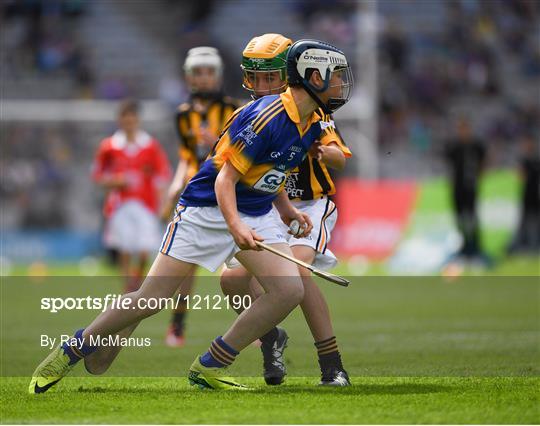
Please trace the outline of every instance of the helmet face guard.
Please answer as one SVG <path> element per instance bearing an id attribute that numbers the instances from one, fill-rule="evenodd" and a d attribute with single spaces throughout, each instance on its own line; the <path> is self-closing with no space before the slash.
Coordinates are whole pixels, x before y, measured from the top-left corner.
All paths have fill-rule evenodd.
<path id="1" fill-rule="evenodd" d="M 218 51 L 212 47 L 201 46 L 190 49 L 187 54 L 183 68 L 186 76 L 193 77 L 199 71 L 204 68 L 214 69 L 217 85 L 220 86 L 223 72 L 223 63 Z M 219 95 L 220 91 L 219 86 L 214 90 L 203 90 L 190 87 L 191 95 L 206 99 L 211 99 Z"/>
<path id="2" fill-rule="evenodd" d="M 282 93 L 287 87 L 287 80 L 283 76 L 284 73 L 279 70 L 255 71 L 247 70 L 243 69 L 243 88 L 251 92 L 251 95 L 254 99 L 262 96 Z"/>
<path id="3" fill-rule="evenodd" d="M 332 71 L 327 70 L 327 74 L 324 79 L 325 83 L 323 90 L 319 91 L 320 92 L 329 89 L 334 95 L 329 98 L 326 104 L 332 113 L 348 102 L 351 96 L 354 85 L 354 79 L 350 68 L 348 65 L 344 67 L 337 67 Z M 310 86 L 310 88 L 315 88 L 306 79 L 305 84 Z"/>
<path id="4" fill-rule="evenodd" d="M 287 59 L 287 71 L 290 84 L 300 84 L 322 109 L 330 115 L 346 103 L 350 98 L 354 84 L 353 76 L 349 65 L 343 52 L 332 45 L 316 40 L 300 40 L 291 46 Z M 317 70 L 324 83 L 320 88 L 310 84 L 309 78 L 312 73 L 307 70 Z M 329 91 L 330 97 L 325 103 L 318 94 Z"/>
<path id="5" fill-rule="evenodd" d="M 247 90 L 251 92 L 253 98 L 255 98 L 266 95 L 283 93 L 287 86 L 286 59 L 287 49 L 273 58 L 259 58 L 243 56 L 241 67 L 243 74 L 243 87 Z"/>
<path id="6" fill-rule="evenodd" d="M 251 92 L 251 97 L 255 99 L 262 96 L 281 93 L 287 88 L 287 52 L 293 41 L 280 34 L 268 33 L 252 38 L 247 44 L 243 52 L 241 67 L 243 74 L 243 87 L 247 90 Z"/>

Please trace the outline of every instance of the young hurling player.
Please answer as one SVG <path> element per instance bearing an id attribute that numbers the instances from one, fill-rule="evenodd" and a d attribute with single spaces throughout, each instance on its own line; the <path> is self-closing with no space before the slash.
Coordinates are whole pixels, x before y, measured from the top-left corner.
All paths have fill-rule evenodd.
<path id="1" fill-rule="evenodd" d="M 329 269 L 338 262 L 327 246 L 337 218 L 336 206 L 327 196 L 335 194 L 335 187 L 326 166 L 341 170 L 345 164 L 345 157 L 350 157 L 351 153 L 342 140 L 334 125 L 333 118 L 321 109 L 315 111 L 324 127 L 319 139 L 321 142 L 313 145 L 304 161 L 286 178 L 285 189 L 294 206 L 309 215 L 313 223 L 313 229 L 310 235 L 297 239 L 288 234 L 288 241 L 295 257 L 323 269 Z M 328 306 L 322 293 L 307 269 L 299 268 L 304 286 L 304 299 L 300 305 L 314 338 L 322 374 L 321 385 L 333 385 L 342 386 L 350 384 L 348 376 L 343 366 L 333 330 Z M 248 43 L 243 53 L 242 66 L 245 88 L 249 90 L 254 98 L 283 92 L 287 88 L 286 71 L 286 54 L 292 42 L 280 34 L 266 34 L 255 38 Z M 275 385 L 282 383 L 286 372 L 283 355 L 288 338 L 285 331 L 277 326 L 261 337 L 264 363 L 264 376 L 266 383 Z M 221 277 L 221 287 L 228 296 L 250 294 L 254 297 L 264 292 L 253 278 L 251 273 L 241 266 L 235 267 L 230 262 L 231 268 L 224 268 Z M 287 227 L 279 221 L 284 234 L 287 234 Z"/>
<path id="2" fill-rule="evenodd" d="M 94 161 L 92 179 L 107 192 L 103 211 L 106 219 L 104 238 L 105 245 L 118 251 L 121 271 L 126 281 L 124 289 L 125 293 L 137 290 L 140 284 L 149 252 L 153 250 L 160 239 L 162 231 L 157 216 L 166 182 L 170 179 L 171 171 L 166 155 L 158 141 L 139 128 L 139 117 L 138 104 L 134 101 L 124 101 L 120 106 L 118 116 L 119 129 L 111 136 L 101 141 Z"/>
<path id="3" fill-rule="evenodd" d="M 222 61 L 217 49 L 210 47 L 198 47 L 189 49 L 184 65 L 185 80 L 190 89 L 191 93 L 189 101 L 179 106 L 177 111 L 175 123 L 180 142 L 179 153 L 179 161 L 174 178 L 169 188 L 165 205 L 162 212 L 162 219 L 169 221 L 174 207 L 182 190 L 186 184 L 197 172 L 200 166 L 206 159 L 231 114 L 239 107 L 239 103 L 231 98 L 223 95 L 221 90 L 223 69 Z M 185 317 L 187 309 L 185 299 L 191 293 L 194 279 L 192 277 L 183 281 L 178 298 L 178 307 L 173 314 L 171 324 L 166 335 L 166 345 L 174 347 L 182 347 L 185 342 L 184 331 Z"/>
<path id="4" fill-rule="evenodd" d="M 234 113 L 209 158 L 189 183 L 180 198 L 174 220 L 170 223 L 157 256 L 141 288 L 135 292 L 123 296 L 120 303 L 129 303 L 129 309 L 111 308 L 102 313 L 86 328 L 75 331 L 74 340 L 58 347 L 36 368 L 29 386 L 30 393 L 45 392 L 69 372 L 77 362 L 96 350 L 101 340 L 159 311 L 161 307 L 149 308 L 145 300 L 172 297 L 183 279 L 191 274 L 198 264 L 212 271 L 234 256 L 255 276 L 265 291 L 250 307 L 239 315 L 227 332 L 213 341 L 208 351 L 194 360 L 189 373 L 190 384 L 216 389 L 247 389 L 227 375 L 227 368 L 242 349 L 277 325 L 302 301 L 304 293 L 303 284 L 296 265 L 269 252 L 260 250 L 256 242 L 262 240 L 287 254 L 292 253 L 277 223 L 278 212 L 286 224 L 298 219 L 308 235 L 312 227 L 309 217 L 292 206 L 283 188 L 288 173 L 300 164 L 312 144 L 321 136 L 321 126 L 316 110 L 321 106 L 328 114 L 348 102 L 352 87 L 352 75 L 345 56 L 339 49 L 318 40 L 301 40 L 292 45 L 287 56 L 287 72 L 290 86 L 284 94 L 264 97 L 248 104 Z M 272 209 L 272 202 L 278 210 Z"/>
<path id="5" fill-rule="evenodd" d="M 217 49 L 210 47 L 197 47 L 189 50 L 183 65 L 186 82 L 191 92 L 189 102 L 180 105 L 175 116 L 175 126 L 180 140 L 179 155 L 179 162 L 173 179 L 167 192 L 167 198 L 161 212 L 162 219 L 169 221 L 180 193 L 190 179 L 195 175 L 216 141 L 227 120 L 238 106 L 236 101 L 222 94 L 221 89 L 223 69 L 222 61 Z M 187 308 L 185 298 L 191 293 L 194 279 L 194 275 L 184 279 L 175 304 L 176 308 L 165 338 L 166 345 L 173 347 L 182 347 L 185 342 L 184 327 Z M 86 370 L 92 374 L 102 374 L 107 370 L 121 350 L 121 346 L 102 347 L 84 359 Z M 117 333 L 121 337 L 130 337 L 137 325 L 133 325 Z"/>

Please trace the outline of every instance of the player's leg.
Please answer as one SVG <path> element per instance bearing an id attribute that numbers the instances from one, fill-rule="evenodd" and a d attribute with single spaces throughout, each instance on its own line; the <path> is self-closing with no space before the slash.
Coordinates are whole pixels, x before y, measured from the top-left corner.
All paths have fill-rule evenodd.
<path id="1" fill-rule="evenodd" d="M 124 291 L 127 293 L 138 290 L 143 282 L 146 270 L 149 254 L 152 251 L 158 246 L 161 232 L 159 223 L 155 214 L 151 212 L 145 207 L 140 204 L 134 204 L 130 206 L 129 215 L 124 217 L 124 223 L 118 228 L 122 230 L 121 240 L 124 244 L 124 248 L 129 247 L 137 253 L 136 260 L 133 265 L 127 264 L 130 269 L 126 269 L 125 275 L 129 280 L 129 291 Z M 95 352 L 84 358 L 85 369 L 92 374 L 101 374 L 105 373 L 116 358 L 122 349 L 122 346 L 115 346 L 112 345 L 99 347 Z M 123 338 L 129 338 L 139 323 L 129 326 L 114 335 Z M 129 227 L 124 226 L 127 222 Z"/>
<path id="2" fill-rule="evenodd" d="M 263 292 L 262 288 L 257 295 L 253 294 L 252 295 L 250 283 L 253 277 L 254 276 L 241 265 L 239 264 L 232 267 L 224 266 L 220 276 L 220 284 L 223 294 L 227 296 L 232 300 L 234 296 L 244 297 L 244 296 L 249 295 L 253 301 L 256 297 Z M 245 309 L 240 305 L 235 311 L 239 314 Z"/>
<path id="3" fill-rule="evenodd" d="M 304 268 L 299 268 L 304 287 L 304 298 L 301 307 L 307 323 L 313 336 L 322 375 L 321 385 L 349 385 L 349 380 L 346 372 L 343 367 L 332 324 L 329 308 L 325 298 L 309 271 Z M 324 270 L 336 266 L 337 260 L 333 254 L 327 247 L 331 237 L 331 233 L 337 221 L 337 209 L 334 203 L 328 198 L 314 200 L 296 202 L 296 207 L 308 214 L 311 218 L 314 226 L 310 235 L 302 238 L 290 238 L 289 242 L 295 257 Z"/>
<path id="4" fill-rule="evenodd" d="M 104 374 L 112 364 L 122 349 L 121 345 L 116 346 L 110 345 L 112 346 L 102 346 L 88 355 L 84 357 L 84 362 L 85 368 L 90 374 L 97 375 Z M 127 327 L 115 334 L 121 338 L 129 338 L 138 326 L 140 322 L 134 324 Z"/>
<path id="5" fill-rule="evenodd" d="M 92 353 L 84 358 L 85 369 L 90 373 L 95 375 L 99 375 L 103 374 L 107 371 L 123 348 L 121 345 L 116 346 L 112 345 L 107 346 L 102 346 Z M 143 251 L 138 260 L 137 269 L 131 279 L 136 279 L 137 283 L 133 285 L 134 291 L 136 291 L 140 287 L 144 274 L 146 266 L 147 254 Z M 139 322 L 137 322 L 114 334 L 121 338 L 129 338 L 138 326 Z"/>
<path id="6" fill-rule="evenodd" d="M 160 311 L 162 306 L 154 308 L 153 304 L 149 309 L 146 302 L 150 299 L 171 298 L 185 277 L 192 274 L 195 265 L 158 253 L 156 258 L 147 276 L 139 290 L 122 296 L 121 301 L 129 299 L 129 309 L 108 309 L 97 317 L 84 331 L 83 336 L 86 340 L 91 337 L 111 335 L 135 323 Z"/>
<path id="7" fill-rule="evenodd" d="M 143 319 L 156 313 L 160 310 L 161 306 L 149 308 L 145 302 L 150 299 L 169 298 L 174 294 L 183 278 L 191 273 L 196 265 L 171 258 L 159 253 L 154 262 L 143 284 L 139 290 L 122 296 L 118 304 L 102 313 L 85 329 L 78 330 L 74 335 L 74 340 L 59 347 L 54 351 L 38 366 L 33 375 L 29 388 L 30 393 L 41 393 L 46 391 L 55 384 L 70 371 L 77 362 L 96 351 L 99 340 L 136 324 Z M 124 305 L 124 310 L 118 307 Z"/>
<path id="8" fill-rule="evenodd" d="M 165 342 L 167 346 L 174 347 L 182 347 L 185 343 L 185 324 L 187 312 L 187 302 L 186 298 L 192 294 L 195 278 L 194 274 L 185 278 L 181 285 L 177 295 L 175 296 L 177 300 L 176 307 L 172 315 L 170 324 L 166 335 Z"/>
<path id="9" fill-rule="evenodd" d="M 236 256 L 241 263 L 255 276 L 266 292 L 260 296 L 254 301 L 249 309 L 242 312 L 235 322 L 223 337 L 225 341 L 238 350 L 242 350 L 253 341 L 267 332 L 274 326 L 282 321 L 302 300 L 304 292 L 302 282 L 296 265 L 271 253 L 264 251 L 240 251 Z M 291 255 L 291 250 L 286 243 L 272 245 L 277 249 Z"/>
<path id="10" fill-rule="evenodd" d="M 299 267 L 299 271 L 304 285 L 304 299 L 300 305 L 307 323 L 313 336 L 318 356 L 318 360 L 322 376 L 321 385 L 334 385 L 341 386 L 350 384 L 348 376 L 343 366 L 332 324 L 329 307 L 323 294 L 313 278 L 310 271 L 304 268 Z M 293 254 L 298 259 L 302 260 L 307 263 L 313 264 L 316 254 L 315 250 L 309 246 L 299 245 L 292 247 Z"/>
<path id="11" fill-rule="evenodd" d="M 224 376 L 224 368 L 232 363 L 239 352 L 260 336 L 264 335 L 284 319 L 301 301 L 303 297 L 303 287 L 296 265 L 271 253 L 264 251 L 242 251 L 236 254 L 237 259 L 256 277 L 266 292 L 256 299 L 248 310 L 244 310 L 225 334 L 215 339 L 206 353 L 196 359 L 190 369 L 189 382 L 203 387 L 220 388 L 244 388 L 231 378 Z M 290 254 L 293 254 L 286 243 L 272 244 L 278 249 Z"/>
<path id="12" fill-rule="evenodd" d="M 286 369 L 284 359 L 284 351 L 287 346 L 288 336 L 285 330 L 279 327 L 273 327 L 272 329 L 259 338 L 261 350 L 263 355 L 263 376 L 267 385 L 278 385 L 282 383 L 286 374 Z M 220 280 L 221 287 L 224 294 L 234 301 L 234 296 L 243 297 L 249 295 L 252 302 L 264 293 L 264 290 L 251 273 L 241 265 L 235 265 L 236 267 L 229 268 L 225 267 L 222 272 Z M 241 305 L 235 310 L 239 314 L 243 312 L 243 306 Z"/>

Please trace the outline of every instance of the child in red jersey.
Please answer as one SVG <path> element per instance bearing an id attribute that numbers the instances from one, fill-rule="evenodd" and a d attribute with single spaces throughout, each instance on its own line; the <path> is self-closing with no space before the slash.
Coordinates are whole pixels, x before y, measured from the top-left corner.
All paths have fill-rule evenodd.
<path id="1" fill-rule="evenodd" d="M 140 128 L 138 105 L 133 101 L 124 101 L 120 107 L 118 117 L 119 130 L 101 142 L 96 156 L 92 174 L 93 180 L 107 191 L 104 210 L 106 225 L 104 240 L 107 247 L 118 251 L 122 273 L 126 280 L 125 292 L 135 291 L 139 286 L 140 278 L 143 274 L 149 251 L 154 250 L 160 243 L 162 232 L 157 214 L 161 204 L 161 195 L 171 176 L 171 169 L 165 153 L 158 141 Z M 133 268 L 131 263 L 136 262 Z"/>

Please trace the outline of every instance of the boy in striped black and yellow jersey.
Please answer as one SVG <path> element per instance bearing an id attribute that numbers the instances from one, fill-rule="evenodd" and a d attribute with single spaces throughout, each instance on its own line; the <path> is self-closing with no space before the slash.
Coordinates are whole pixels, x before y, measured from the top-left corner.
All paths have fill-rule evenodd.
<path id="1" fill-rule="evenodd" d="M 174 179 L 170 186 L 168 193 L 168 201 L 162 212 L 163 220 L 169 220 L 179 195 L 186 184 L 197 172 L 200 166 L 205 160 L 217 140 L 230 116 L 241 105 L 238 101 L 223 94 L 221 90 L 223 67 L 221 58 L 214 47 L 197 47 L 189 50 L 184 64 L 185 80 L 191 91 L 189 101 L 180 105 L 176 111 L 175 120 L 175 126 L 180 144 L 178 152 L 179 156 L 179 162 Z"/>
<path id="2" fill-rule="evenodd" d="M 223 94 L 221 90 L 221 84 L 223 69 L 222 61 L 217 50 L 212 47 L 197 47 L 189 50 L 184 64 L 185 79 L 191 92 L 189 101 L 180 105 L 177 110 L 175 117 L 175 125 L 180 143 L 179 150 L 179 161 L 174 178 L 169 188 L 166 202 L 162 211 L 162 219 L 169 221 L 180 193 L 187 183 L 198 171 L 201 165 L 205 160 L 222 131 L 231 114 L 239 107 L 239 102 Z M 184 327 L 187 308 L 185 298 L 192 292 L 193 278 L 183 282 L 179 302 L 173 316 L 166 338 L 167 345 L 175 347 L 184 346 Z"/>
<path id="3" fill-rule="evenodd" d="M 327 168 L 342 169 L 345 164 L 345 158 L 351 156 L 351 152 L 345 144 L 338 131 L 331 116 L 319 108 L 315 113 L 322 130 L 317 142 L 311 147 L 307 156 L 286 178 L 284 188 L 289 198 L 298 209 L 308 214 L 312 220 L 314 227 L 312 233 L 306 237 L 289 239 L 289 243 L 295 256 L 320 268 L 327 269 L 334 266 L 337 260 L 327 247 L 337 216 L 336 205 L 327 197 L 335 194 L 335 185 Z M 254 38 L 248 43 L 243 53 L 242 64 L 244 87 L 251 92 L 253 98 L 282 93 L 287 87 L 287 83 L 284 59 L 291 44 L 291 40 L 279 34 L 267 34 Z M 302 269 L 304 288 L 304 298 L 301 307 L 314 338 L 322 374 L 321 385 L 349 385 L 348 376 L 344 369 L 334 334 L 328 306 L 323 295 L 311 277 L 309 271 Z M 283 328 L 275 327 L 260 338 L 264 364 L 264 377 L 267 384 L 274 385 L 282 383 L 286 370 L 283 359 L 283 353 L 289 337 Z M 261 287 L 247 270 L 233 262 L 228 263 L 229 268 L 224 268 L 221 278 L 222 290 L 229 296 L 250 294 L 253 298 L 263 293 Z M 288 232 L 285 226 L 284 233 Z"/>

